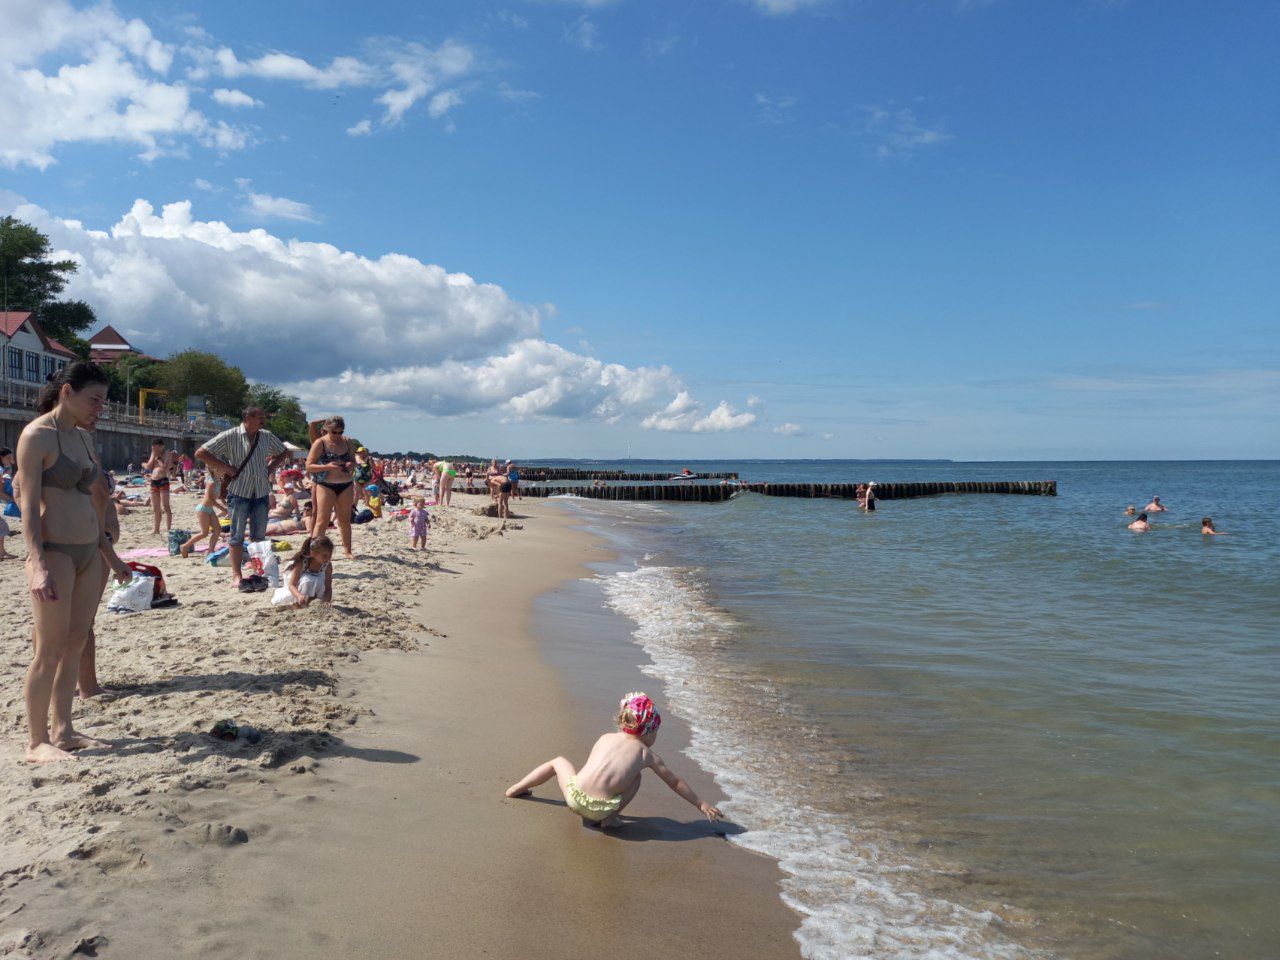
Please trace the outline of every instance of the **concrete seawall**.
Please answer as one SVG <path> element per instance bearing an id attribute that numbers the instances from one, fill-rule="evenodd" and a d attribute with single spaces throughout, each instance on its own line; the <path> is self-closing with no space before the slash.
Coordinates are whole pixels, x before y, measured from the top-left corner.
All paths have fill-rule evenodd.
<path id="1" fill-rule="evenodd" d="M 134 423 L 101 419 L 93 436 L 98 455 L 108 470 L 123 470 L 128 463 L 140 464 L 149 456 L 152 439 L 163 439 L 170 449 L 175 449 L 192 456 L 196 448 L 214 434 L 207 431 L 193 432 L 147 423 Z M 0 446 L 8 446 L 16 451 L 18 438 L 22 430 L 36 414 L 29 408 L 0 407 Z"/>

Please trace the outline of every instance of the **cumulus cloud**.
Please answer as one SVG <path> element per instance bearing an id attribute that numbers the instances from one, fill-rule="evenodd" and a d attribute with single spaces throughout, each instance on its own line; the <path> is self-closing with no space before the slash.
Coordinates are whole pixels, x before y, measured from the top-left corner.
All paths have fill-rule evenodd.
<path id="1" fill-rule="evenodd" d="M 785 436 L 798 436 L 804 433 L 803 428 L 797 424 L 790 422 L 786 422 L 772 429 L 774 433 Z"/>
<path id="2" fill-rule="evenodd" d="M 212 94 L 214 101 L 224 106 L 234 108 L 262 107 L 263 103 L 243 91 L 236 89 L 219 88 L 214 90 Z"/>
<path id="3" fill-rule="evenodd" d="M 0 162 L 11 168 L 26 164 L 43 170 L 55 162 L 54 150 L 61 144 L 81 141 L 122 143 L 138 148 L 141 158 L 151 160 L 191 140 L 221 151 L 240 150 L 250 141 L 246 132 L 223 122 L 212 122 L 191 105 L 190 91 L 185 84 L 164 79 L 174 60 L 174 48 L 156 39 L 143 21 L 122 19 L 108 3 L 76 11 L 66 0 L 8 0 L 3 9 L 4 30 L 0 35 L 0 126 L 5 132 L 0 142 Z"/>
<path id="4" fill-rule="evenodd" d="M 698 433 L 731 431 L 745 428 L 755 423 L 757 419 L 755 414 L 747 412 L 739 413 L 726 401 L 722 401 L 708 413 L 704 414 L 702 406 L 695 401 L 687 390 L 681 390 L 671 402 L 661 410 L 645 418 L 641 425 L 648 429 Z"/>
<path id="5" fill-rule="evenodd" d="M 223 222 L 198 220 L 188 200 L 156 208 L 141 199 L 110 230 L 95 230 L 0 194 L 0 209 L 32 223 L 49 236 L 58 255 L 73 258 L 80 267 L 66 293 L 93 303 L 99 317 L 157 356 L 192 347 L 217 351 L 243 368 L 248 376 L 286 385 L 314 407 L 349 411 L 392 410 L 446 416 L 488 412 L 511 418 L 634 419 L 656 430 L 701 432 L 743 429 L 757 421 L 754 413 L 739 413 L 725 401 L 706 411 L 669 367 L 632 367 L 611 363 L 548 342 L 540 334 L 541 320 L 555 311 L 516 302 L 500 287 L 394 252 L 371 258 L 327 244 L 282 239 L 263 229 L 236 231 Z"/>
<path id="6" fill-rule="evenodd" d="M 354 137 L 371 135 L 372 131 L 372 123 L 370 119 L 365 119 L 346 129 L 347 134 Z"/>

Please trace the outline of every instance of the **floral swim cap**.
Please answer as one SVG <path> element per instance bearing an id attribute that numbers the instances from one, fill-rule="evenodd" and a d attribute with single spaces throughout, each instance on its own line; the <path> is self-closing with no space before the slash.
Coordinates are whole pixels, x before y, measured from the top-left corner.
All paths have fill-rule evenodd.
<path id="1" fill-rule="evenodd" d="M 661 716 L 652 700 L 644 692 L 630 692 L 620 702 L 618 722 L 624 732 L 636 736 L 644 736 L 659 729 L 661 722 Z"/>

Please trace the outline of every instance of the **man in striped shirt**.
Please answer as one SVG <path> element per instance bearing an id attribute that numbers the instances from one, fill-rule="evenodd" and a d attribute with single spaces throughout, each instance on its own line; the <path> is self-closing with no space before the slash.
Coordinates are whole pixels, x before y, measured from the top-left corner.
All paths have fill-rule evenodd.
<path id="1" fill-rule="evenodd" d="M 247 406 L 242 413 L 242 424 L 218 434 L 196 450 L 196 457 L 207 465 L 212 474 L 220 478 L 234 477 L 229 482 L 227 500 L 231 522 L 229 546 L 233 586 L 240 586 L 245 526 L 249 526 L 250 539 L 256 542 L 266 538 L 271 487 L 270 474 L 289 454 L 282 441 L 263 427 L 265 416 L 263 409 Z"/>

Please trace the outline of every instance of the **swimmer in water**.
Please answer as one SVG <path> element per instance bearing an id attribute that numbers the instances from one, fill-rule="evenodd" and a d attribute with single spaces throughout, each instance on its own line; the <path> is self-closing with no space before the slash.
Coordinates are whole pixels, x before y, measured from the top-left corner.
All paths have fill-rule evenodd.
<path id="1" fill-rule="evenodd" d="M 1137 532 L 1148 532 L 1151 528 L 1148 522 L 1146 513 L 1145 512 L 1138 515 L 1136 519 L 1128 525 L 1128 529 Z"/>
<path id="2" fill-rule="evenodd" d="M 1202 535 L 1224 535 L 1224 533 L 1216 530 L 1212 519 L 1208 517 L 1204 517 L 1202 520 L 1202 527 L 1201 531 Z"/>
<path id="3" fill-rule="evenodd" d="M 1166 512 L 1167 508 L 1160 502 L 1160 496 L 1153 496 L 1151 501 L 1144 509 L 1145 513 Z"/>
<path id="4" fill-rule="evenodd" d="M 1126 508 L 1124 515 L 1130 517 L 1137 515 L 1136 514 L 1136 506 L 1131 505 Z"/>

